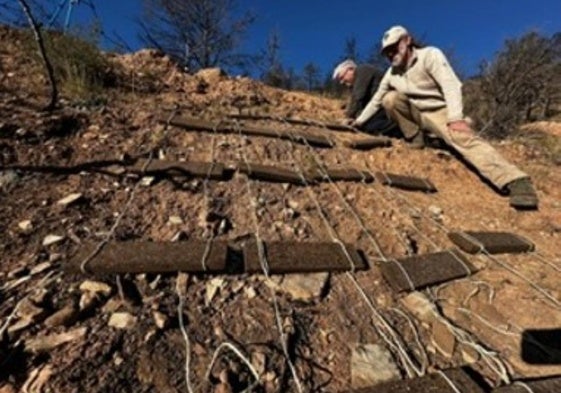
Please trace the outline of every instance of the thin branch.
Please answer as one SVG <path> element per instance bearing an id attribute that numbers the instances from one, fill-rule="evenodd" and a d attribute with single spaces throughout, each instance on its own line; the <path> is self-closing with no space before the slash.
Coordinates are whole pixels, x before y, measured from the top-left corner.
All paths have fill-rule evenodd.
<path id="1" fill-rule="evenodd" d="M 28 20 L 30 26 L 34 33 L 38 46 L 39 51 L 42 58 L 44 62 L 50 83 L 51 87 L 51 97 L 50 101 L 48 105 L 45 109 L 48 111 L 52 111 L 55 107 L 58 100 L 58 91 L 56 81 L 54 75 L 54 71 L 46 52 L 42 35 L 38 24 L 33 16 L 29 7 L 26 0 L 18 0 Z"/>

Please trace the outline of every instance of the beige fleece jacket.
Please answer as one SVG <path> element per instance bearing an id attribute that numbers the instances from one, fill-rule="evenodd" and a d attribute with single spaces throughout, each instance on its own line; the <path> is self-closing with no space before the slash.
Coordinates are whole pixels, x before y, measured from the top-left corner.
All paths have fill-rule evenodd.
<path id="1" fill-rule="evenodd" d="M 448 112 L 448 121 L 460 120 L 464 118 L 461 87 L 461 83 L 449 64 L 445 56 L 440 49 L 433 47 L 415 48 L 409 66 L 402 72 L 391 66 L 383 77 L 377 90 L 367 105 L 355 121 L 359 125 L 363 124 L 380 109 L 384 95 L 389 91 L 395 90 L 406 95 L 415 106 L 422 111 L 440 109 L 447 106 Z"/>

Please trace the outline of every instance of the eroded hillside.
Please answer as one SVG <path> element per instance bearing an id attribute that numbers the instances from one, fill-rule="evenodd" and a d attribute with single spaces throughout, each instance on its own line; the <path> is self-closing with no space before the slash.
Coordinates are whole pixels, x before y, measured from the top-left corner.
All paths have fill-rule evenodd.
<path id="1" fill-rule="evenodd" d="M 41 71 L 21 52 L 17 34 L 2 29 L 0 99 L 0 254 L 0 392 L 172 392 L 187 391 L 342 392 L 387 379 L 405 379 L 467 365 L 484 377 L 484 391 L 519 380 L 560 374 L 559 365 L 531 365 L 521 357 L 520 338 L 530 330 L 558 329 L 561 324 L 561 171 L 552 146 L 559 143 L 561 124 L 555 123 L 529 125 L 525 135 L 495 145 L 499 151 L 532 176 L 540 198 L 539 211 L 518 212 L 509 207 L 507 198 L 483 182 L 480 177 L 446 149 L 410 150 L 402 140 L 392 139 L 392 146 L 361 151 L 346 147 L 343 142 L 362 137 L 354 132 L 331 130 L 321 125 L 340 122 L 343 116 L 342 101 L 270 88 L 250 79 L 223 75 L 217 70 L 206 70 L 188 76 L 153 50 L 123 56 L 109 55 L 119 82 L 98 100 L 82 101 L 64 100 L 61 108 L 50 114 L 40 110 L 49 92 Z M 362 252 L 370 268 L 353 271 L 288 275 L 183 273 L 100 275 L 68 272 L 67 268 L 88 244 L 103 246 L 110 242 L 156 242 L 223 241 L 241 249 L 254 241 L 348 244 Z M 449 231 L 511 231 L 535 243 L 536 251 L 522 254 L 464 255 L 478 271 L 468 276 L 407 294 L 394 292 L 382 276 L 380 267 L 394 259 L 451 249 Z M 385 172 L 430 179 L 439 191 L 435 193 L 407 191 L 385 186 L 379 181 L 324 181 L 301 185 L 254 180 L 239 171 L 239 163 L 255 163 L 289 169 L 301 174 L 326 168 L 356 168 L 366 173 Z M 231 178 L 222 180 L 180 174 L 143 176 L 126 171 L 133 160 L 216 163 L 230 169 Z M 220 123 L 248 127 L 307 133 L 327 137 L 335 146 L 320 148 L 296 140 L 218 132 Z M 178 116 L 202 119 L 216 126 L 215 132 L 179 128 L 168 121 Z M 232 114 L 261 115 L 279 119 L 233 121 Z M 314 120 L 314 126 L 289 123 L 286 119 Z M 371 356 L 370 367 L 359 366 Z"/>

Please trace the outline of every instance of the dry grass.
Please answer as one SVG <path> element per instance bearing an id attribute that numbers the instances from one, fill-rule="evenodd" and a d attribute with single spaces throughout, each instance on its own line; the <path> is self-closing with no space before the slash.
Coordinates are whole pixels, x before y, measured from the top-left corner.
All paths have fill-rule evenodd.
<path id="1" fill-rule="evenodd" d="M 537 150 L 549 161 L 556 165 L 561 165 L 561 123 L 557 122 L 536 122 L 522 126 L 517 137 L 523 143 Z"/>
<path id="2" fill-rule="evenodd" d="M 75 35 L 49 31 L 45 33 L 45 43 L 48 57 L 53 65 L 56 79 L 63 94 L 70 99 L 89 100 L 95 99 L 102 95 L 105 88 L 114 86 L 116 82 L 114 67 L 99 50 L 95 43 Z M 37 54 L 36 45 L 30 34 L 26 34 L 23 40 L 23 48 L 38 65 L 41 60 Z"/>

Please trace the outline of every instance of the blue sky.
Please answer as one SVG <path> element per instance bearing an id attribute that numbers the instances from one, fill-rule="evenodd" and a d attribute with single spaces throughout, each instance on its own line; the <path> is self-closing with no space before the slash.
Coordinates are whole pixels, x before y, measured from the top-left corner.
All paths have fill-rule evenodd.
<path id="1" fill-rule="evenodd" d="M 536 30 L 548 36 L 556 32 L 561 32 L 561 0 L 479 0 L 461 1 L 457 0 L 395 1 L 352 0 L 342 1 L 308 0 L 238 0 L 238 9 L 251 10 L 258 17 L 248 32 L 243 45 L 244 52 L 255 53 L 264 48 L 269 33 L 274 29 L 279 32 L 281 43 L 280 55 L 284 64 L 300 71 L 306 63 L 312 61 L 320 66 L 323 72 L 328 72 L 342 54 L 346 38 L 354 36 L 362 53 L 370 50 L 389 26 L 396 24 L 402 24 L 428 44 L 437 46 L 454 54 L 454 61 L 463 75 L 476 74 L 479 63 L 484 59 L 490 60 L 507 38 L 513 38 L 531 30 Z M 126 40 L 132 48 L 137 49 L 143 45 L 138 39 L 136 21 L 142 10 L 142 0 L 94 0 L 104 28 L 108 33 L 116 32 Z M 91 12 L 87 6 L 78 4 L 71 19 L 74 24 L 92 17 Z M 51 0 L 52 8 L 60 0 Z"/>

